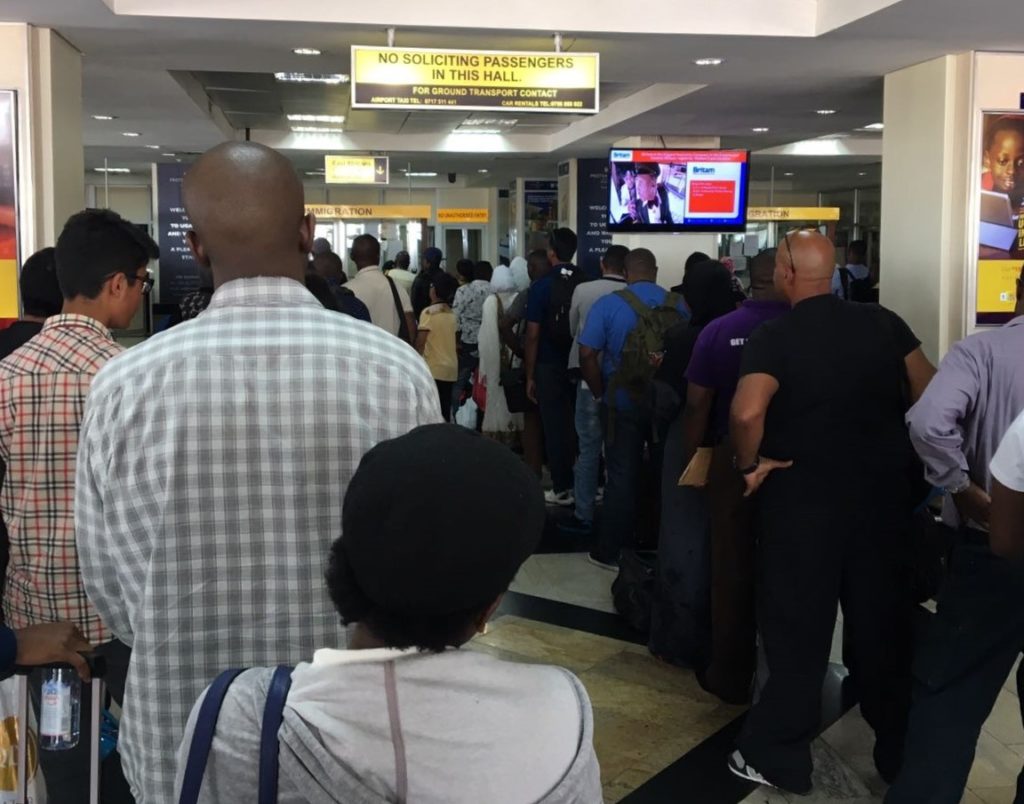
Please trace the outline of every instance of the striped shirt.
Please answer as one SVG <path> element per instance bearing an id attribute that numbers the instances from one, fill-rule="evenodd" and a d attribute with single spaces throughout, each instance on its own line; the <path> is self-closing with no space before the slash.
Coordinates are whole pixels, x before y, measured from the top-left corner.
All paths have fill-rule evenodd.
<path id="1" fill-rule="evenodd" d="M 3 612 L 8 625 L 16 629 L 39 623 L 63 620 L 76 624 L 88 640 L 96 644 L 111 640 L 111 635 L 85 595 L 76 547 L 73 510 L 77 449 L 85 399 L 95 375 L 108 360 L 121 351 L 107 328 L 92 318 L 79 315 L 59 315 L 48 319 L 39 334 L 0 362 L 0 459 L 6 467 L 0 491 L 0 513 L 9 533 L 10 561 L 7 570 Z"/>
<path id="2" fill-rule="evenodd" d="M 97 377 L 86 408 L 79 459 L 76 523 L 86 589 L 116 636 L 132 646 L 119 744 L 124 770 L 139 804 L 172 802 L 176 753 L 192 703 L 224 668 L 297 663 L 321 646 L 343 646 L 344 634 L 323 583 L 328 546 L 339 536 L 344 492 L 362 456 L 374 445 L 441 418 L 436 387 L 421 357 L 411 348 L 375 326 L 327 310 L 299 283 L 282 277 L 233 280 L 218 289 L 205 313 L 149 340 L 110 363 Z"/>

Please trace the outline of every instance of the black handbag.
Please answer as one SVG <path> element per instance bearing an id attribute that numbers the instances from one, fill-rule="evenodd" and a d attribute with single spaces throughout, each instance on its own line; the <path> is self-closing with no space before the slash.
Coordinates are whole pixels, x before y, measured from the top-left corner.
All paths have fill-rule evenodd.
<path id="1" fill-rule="evenodd" d="M 523 413 L 531 409 L 533 403 L 529 399 L 526 392 L 526 374 L 524 366 L 502 369 L 500 383 L 504 392 L 509 413 Z"/>
<path id="2" fill-rule="evenodd" d="M 640 551 L 625 549 L 621 552 L 619 573 L 612 585 L 613 603 L 619 614 L 624 618 L 631 629 L 645 634 L 650 632 L 657 561 L 657 553 L 653 551 Z"/>

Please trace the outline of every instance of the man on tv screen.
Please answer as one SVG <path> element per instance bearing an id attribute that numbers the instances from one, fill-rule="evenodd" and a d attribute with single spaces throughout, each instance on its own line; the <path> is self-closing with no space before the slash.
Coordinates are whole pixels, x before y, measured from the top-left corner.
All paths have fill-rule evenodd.
<path id="1" fill-rule="evenodd" d="M 641 163 L 636 166 L 635 198 L 631 198 L 627 205 L 625 215 L 618 221 L 623 224 L 654 225 L 671 225 L 674 221 L 670 208 L 667 188 L 659 182 L 661 170 L 658 164 Z"/>

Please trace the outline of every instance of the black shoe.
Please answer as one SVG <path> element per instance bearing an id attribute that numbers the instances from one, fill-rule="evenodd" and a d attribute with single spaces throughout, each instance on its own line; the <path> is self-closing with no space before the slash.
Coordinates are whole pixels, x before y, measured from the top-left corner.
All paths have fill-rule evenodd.
<path id="1" fill-rule="evenodd" d="M 601 555 L 596 551 L 591 551 L 588 557 L 589 562 L 605 570 L 617 573 L 620 570 L 618 558 L 609 559 Z"/>
<path id="2" fill-rule="evenodd" d="M 809 779 L 806 783 L 796 784 L 784 783 L 773 778 L 769 779 L 747 763 L 739 750 L 735 750 L 729 757 L 727 763 L 728 770 L 735 776 L 755 783 L 801 796 L 805 796 L 812 792 L 814 786 Z"/>
<path id="3" fill-rule="evenodd" d="M 571 518 L 558 524 L 559 531 L 569 534 L 587 536 L 591 535 L 593 531 L 593 527 L 592 523 L 584 521 L 573 515 Z"/>

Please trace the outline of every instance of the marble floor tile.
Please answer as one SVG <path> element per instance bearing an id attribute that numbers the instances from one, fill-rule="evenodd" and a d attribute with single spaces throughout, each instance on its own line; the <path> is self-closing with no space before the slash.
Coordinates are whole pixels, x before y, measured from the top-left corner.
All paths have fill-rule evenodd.
<path id="1" fill-rule="evenodd" d="M 590 564 L 585 553 L 551 553 L 531 556 L 523 565 L 510 587 L 512 591 L 611 613 L 615 612 L 611 592 L 611 585 L 615 577 L 612 573 Z"/>
<path id="2" fill-rule="evenodd" d="M 1003 745 L 1024 744 L 1024 728 L 1022 724 L 1019 698 L 1014 694 L 1005 690 L 1001 690 L 993 710 L 985 724 L 984 729 Z"/>
<path id="3" fill-rule="evenodd" d="M 1004 786 L 995 788 L 977 788 L 970 791 L 979 800 L 985 804 L 1013 804 L 1016 793 L 1016 786 Z"/>
<path id="4" fill-rule="evenodd" d="M 968 788 L 976 792 L 982 789 L 998 788 L 1014 786 L 1021 767 L 1021 758 L 993 737 L 986 731 L 982 731 L 978 743 L 975 760 L 967 784 Z"/>
<path id="5" fill-rule="evenodd" d="M 864 719 L 859 706 L 852 709 L 835 723 L 821 736 L 822 740 L 838 754 L 849 769 L 856 774 L 870 794 L 880 799 L 884 796 L 888 786 L 878 773 L 874 763 L 873 753 L 874 739 L 873 731 Z"/>
<path id="6" fill-rule="evenodd" d="M 484 646 L 519 655 L 529 661 L 562 666 L 577 674 L 581 673 L 629 647 L 628 643 L 612 639 L 513 616 L 502 616 L 491 622 L 487 633 L 476 637 L 471 643 L 471 647 Z"/>
<path id="7" fill-rule="evenodd" d="M 978 795 L 972 791 L 966 790 L 964 795 L 961 800 L 961 804 L 984 804 L 983 800 Z"/>

